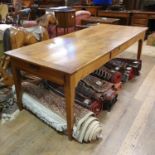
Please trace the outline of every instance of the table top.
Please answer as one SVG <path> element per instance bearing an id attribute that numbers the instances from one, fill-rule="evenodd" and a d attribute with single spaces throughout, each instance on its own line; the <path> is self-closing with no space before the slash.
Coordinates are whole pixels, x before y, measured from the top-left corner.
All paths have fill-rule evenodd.
<path id="1" fill-rule="evenodd" d="M 84 19 L 82 20 L 85 21 L 90 22 L 94 22 L 97 23 L 95 22 L 104 23 L 114 23 L 119 21 L 121 19 L 114 18 L 100 17 L 95 17 L 91 16 L 90 18 Z"/>
<path id="2" fill-rule="evenodd" d="M 7 55 L 35 64 L 55 70 L 68 74 L 72 74 L 76 72 L 80 69 L 93 62 L 99 58 L 103 56 L 124 44 L 131 39 L 144 32 L 148 29 L 144 27 L 134 27 L 115 25 L 104 24 L 101 24 L 82 30 L 59 37 L 31 45 L 27 46 L 7 52 Z"/>

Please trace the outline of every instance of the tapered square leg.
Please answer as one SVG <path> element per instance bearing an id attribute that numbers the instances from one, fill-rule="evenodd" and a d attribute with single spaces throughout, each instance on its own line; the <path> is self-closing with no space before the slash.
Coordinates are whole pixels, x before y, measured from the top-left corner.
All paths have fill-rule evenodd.
<path id="1" fill-rule="evenodd" d="M 21 77 L 20 70 L 17 69 L 14 64 L 15 62 L 12 61 L 11 66 L 12 64 L 12 69 L 13 73 L 14 77 L 13 75 L 16 90 L 17 104 L 20 110 L 24 109 L 23 108 L 22 101 L 22 96 L 21 81 Z"/>
<path id="2" fill-rule="evenodd" d="M 68 76 L 66 76 L 65 79 L 65 83 L 64 90 L 65 92 L 66 106 L 67 122 L 67 131 L 68 137 L 71 141 L 72 137 L 72 134 L 74 122 L 74 106 L 75 90 L 75 86 L 74 79 L 72 77 Z"/>
<path id="3" fill-rule="evenodd" d="M 139 40 L 138 43 L 138 48 L 137 59 L 140 60 L 142 51 L 143 41 L 144 40 Z"/>

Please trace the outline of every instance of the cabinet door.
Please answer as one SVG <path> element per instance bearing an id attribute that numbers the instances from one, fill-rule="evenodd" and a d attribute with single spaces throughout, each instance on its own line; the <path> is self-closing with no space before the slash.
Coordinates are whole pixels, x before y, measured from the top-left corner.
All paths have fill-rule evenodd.
<path id="1" fill-rule="evenodd" d="M 74 27 L 75 25 L 75 11 L 71 11 L 67 12 L 68 11 L 65 12 L 57 11 L 56 10 L 55 15 L 58 21 L 58 27 L 62 27 L 65 28 L 70 27 Z"/>
<path id="2" fill-rule="evenodd" d="M 147 26 L 148 24 L 148 20 L 146 19 L 140 19 L 136 18 L 132 20 L 132 26 Z"/>

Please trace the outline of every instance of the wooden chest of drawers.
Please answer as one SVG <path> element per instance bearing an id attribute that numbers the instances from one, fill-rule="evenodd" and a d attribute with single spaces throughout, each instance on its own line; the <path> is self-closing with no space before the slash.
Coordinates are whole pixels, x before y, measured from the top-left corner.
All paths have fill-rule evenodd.
<path id="1" fill-rule="evenodd" d="M 155 19 L 155 12 L 151 12 L 141 11 L 133 11 L 131 17 L 131 25 L 134 26 L 148 26 L 149 19 Z"/>
<path id="2" fill-rule="evenodd" d="M 147 26 L 148 24 L 148 15 L 147 14 L 135 13 L 132 15 L 131 21 L 131 25 L 134 26 Z"/>

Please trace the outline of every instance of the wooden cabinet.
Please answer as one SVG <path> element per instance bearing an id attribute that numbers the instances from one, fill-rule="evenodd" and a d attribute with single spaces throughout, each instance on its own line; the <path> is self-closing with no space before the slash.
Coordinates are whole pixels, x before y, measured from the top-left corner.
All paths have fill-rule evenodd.
<path id="1" fill-rule="evenodd" d="M 135 13 L 132 15 L 131 21 L 131 25 L 134 26 L 147 26 L 148 24 L 148 15 L 147 14 Z"/>
<path id="2" fill-rule="evenodd" d="M 73 8 L 72 10 L 68 10 L 64 11 L 65 10 L 59 10 L 55 11 L 55 15 L 58 21 L 58 26 L 61 27 L 65 28 L 70 27 L 76 26 L 75 25 L 75 11 Z"/>
<path id="3" fill-rule="evenodd" d="M 134 26 L 146 26 L 147 28 L 149 20 L 151 19 L 155 19 L 155 12 L 151 12 L 141 11 L 133 11 L 131 17 L 131 25 Z"/>
<path id="4" fill-rule="evenodd" d="M 146 19 L 138 19 L 140 18 L 136 19 L 136 18 L 132 20 L 132 26 L 147 26 L 148 24 L 148 20 Z"/>
<path id="5" fill-rule="evenodd" d="M 61 27 L 59 28 L 64 28 L 64 33 L 65 35 L 68 31 L 68 28 L 71 27 L 75 28 L 75 9 L 70 9 L 72 10 L 60 10 L 54 11 L 55 13 L 56 19 L 57 17 L 58 23 L 56 29 L 56 35 L 58 30 L 57 28 Z"/>

